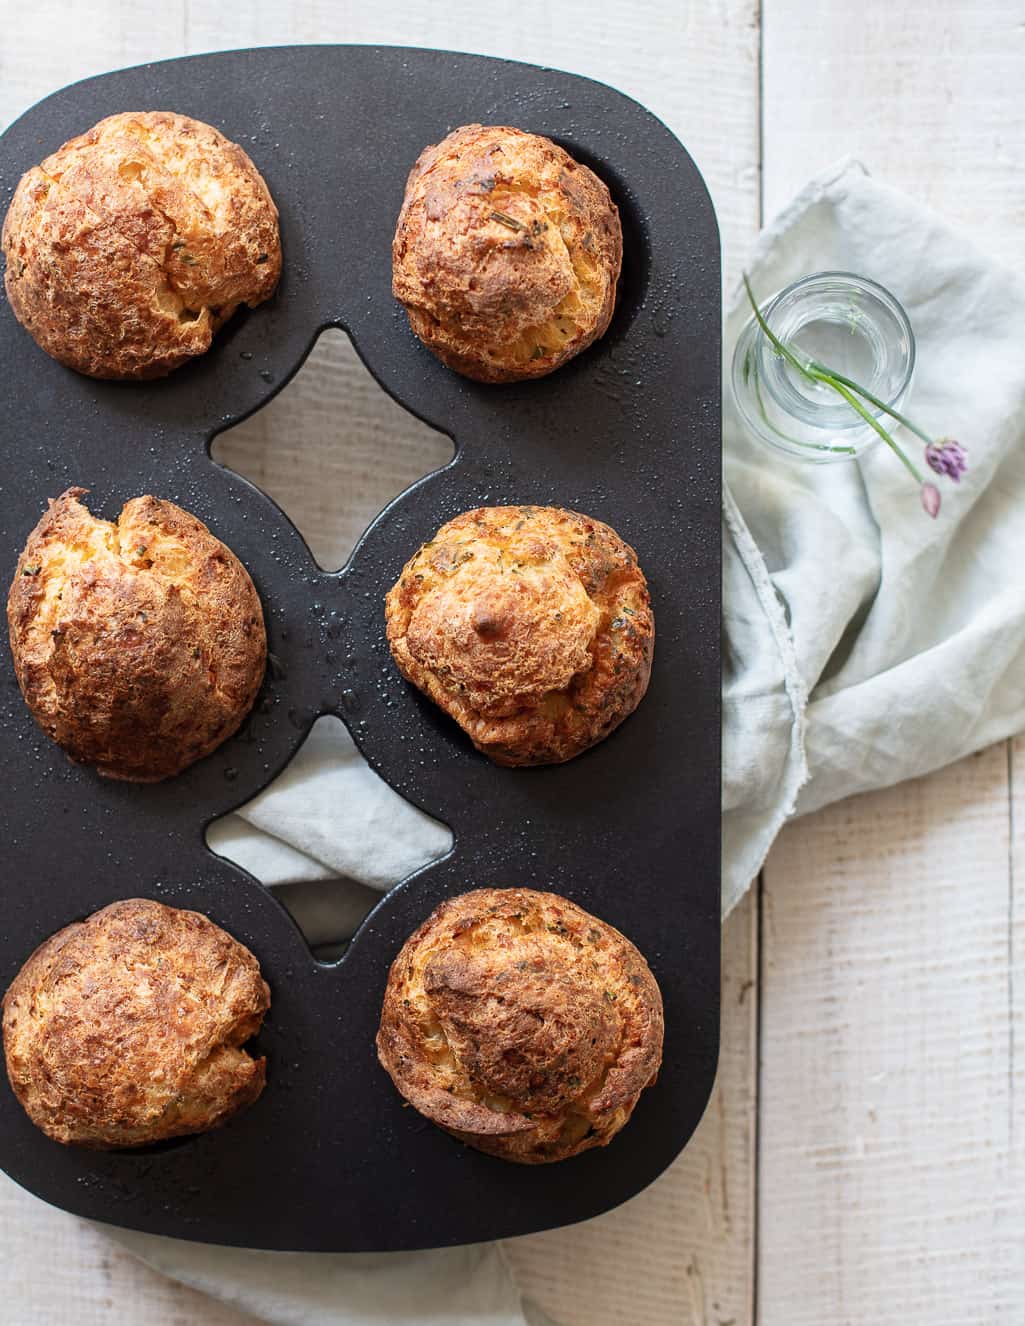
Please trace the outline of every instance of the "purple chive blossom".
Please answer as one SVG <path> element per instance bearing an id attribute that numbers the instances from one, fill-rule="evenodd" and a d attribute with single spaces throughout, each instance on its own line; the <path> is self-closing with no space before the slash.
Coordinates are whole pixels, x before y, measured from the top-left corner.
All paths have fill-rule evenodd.
<path id="1" fill-rule="evenodd" d="M 936 518 L 939 512 L 941 504 L 941 496 L 937 487 L 930 483 L 923 483 L 921 489 L 921 499 L 923 508 L 930 517 Z"/>
<path id="2" fill-rule="evenodd" d="M 925 458 L 929 466 L 936 474 L 948 477 L 955 482 L 959 482 L 967 467 L 967 457 L 965 449 L 954 439 L 941 439 L 940 441 L 928 444 L 925 449 Z"/>

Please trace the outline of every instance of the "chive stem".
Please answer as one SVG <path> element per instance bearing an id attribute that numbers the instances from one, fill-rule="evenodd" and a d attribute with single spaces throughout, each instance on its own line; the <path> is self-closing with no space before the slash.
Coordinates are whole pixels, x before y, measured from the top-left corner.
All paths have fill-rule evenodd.
<path id="1" fill-rule="evenodd" d="M 750 373 L 755 397 L 762 422 L 774 434 L 789 443 L 804 449 L 832 455 L 839 454 L 856 456 L 856 449 L 852 446 L 831 446 L 821 443 L 808 442 L 785 433 L 774 424 L 769 417 L 763 400 L 757 366 L 751 364 Z"/>
<path id="2" fill-rule="evenodd" d="M 743 282 L 758 325 L 778 354 L 807 380 L 822 383 L 838 393 L 882 439 L 900 460 L 919 485 L 925 482 L 923 476 L 890 434 L 853 394 L 855 392 L 902 422 L 906 421 L 864 390 L 861 386 L 814 361 L 802 361 L 770 328 L 755 299 L 748 277 L 744 272 Z M 926 436 L 917 429 L 908 425 L 920 437 Z"/>
<path id="3" fill-rule="evenodd" d="M 855 391 L 871 404 L 890 416 L 907 428 L 927 444 L 934 444 L 934 439 L 928 434 L 914 424 L 910 419 L 881 400 L 864 387 L 834 370 L 814 360 L 808 360 L 809 367 L 814 371 L 826 373 L 838 382 Z"/>

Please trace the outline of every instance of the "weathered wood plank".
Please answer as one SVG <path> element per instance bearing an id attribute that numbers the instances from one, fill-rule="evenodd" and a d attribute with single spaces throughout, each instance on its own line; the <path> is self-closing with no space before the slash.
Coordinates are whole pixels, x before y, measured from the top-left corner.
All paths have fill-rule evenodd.
<path id="1" fill-rule="evenodd" d="M 1025 13 L 1019 0 L 865 0 L 858 4 L 808 4 L 803 0 L 765 0 L 763 7 L 764 130 L 763 173 L 767 219 L 784 206 L 809 177 L 845 153 L 857 154 L 874 173 L 923 200 L 969 231 L 977 244 L 1017 268 L 1025 264 L 1025 171 L 1021 170 L 1025 135 Z"/>
<path id="2" fill-rule="evenodd" d="M 998 747 L 927 779 L 839 806 L 788 827 L 766 866 L 764 895 L 759 1210 L 759 1320 L 763 1323 L 1020 1321 L 1025 1310 L 1025 1211 L 1022 1206 L 1019 1055 L 1009 998 L 1022 947 L 1009 931 L 1009 900 L 1022 886 L 1010 869 L 1008 750 Z M 818 169 L 847 151 L 860 156 L 874 173 L 937 207 L 993 254 L 1020 266 L 1023 260 L 1025 108 L 1019 93 L 1025 68 L 1025 25 L 1020 4 L 1007 0 L 976 5 L 927 3 L 806 6 L 799 0 L 766 0 L 763 13 L 763 172 L 767 219 Z"/>
<path id="3" fill-rule="evenodd" d="M 1011 1022 L 1008 995 L 1012 974 L 1008 939 L 1009 839 L 1007 751 L 1002 744 L 924 780 L 834 806 L 784 830 L 764 875 L 759 1207 L 759 1321 L 765 1326 L 818 1326 L 826 1320 L 904 1326 L 909 1322 L 1019 1322 L 1025 1309 L 1025 1247 L 1021 1182 L 1015 1184 Z"/>

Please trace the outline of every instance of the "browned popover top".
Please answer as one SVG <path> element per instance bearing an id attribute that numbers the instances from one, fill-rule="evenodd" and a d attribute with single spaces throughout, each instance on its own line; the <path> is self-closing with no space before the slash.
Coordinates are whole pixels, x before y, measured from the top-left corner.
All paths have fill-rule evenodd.
<path id="1" fill-rule="evenodd" d="M 8 1077 L 14 1092 L 33 1122 L 56 1141 L 102 1149 L 139 1146 L 216 1127 L 259 1096 L 265 1083 L 265 1059 L 254 1060 L 240 1047 L 258 1031 L 271 1000 L 254 954 L 203 915 L 139 898 L 115 903 L 56 933 L 33 952 L 3 998 L 3 1035 Z"/>
<path id="2" fill-rule="evenodd" d="M 272 295 L 282 269 L 277 210 L 262 177 L 244 151 L 209 125 L 171 111 L 114 114 L 67 143 L 21 178 L 3 226 L 6 291 L 15 315 L 47 353 L 77 371 L 99 378 L 149 378 L 163 375 L 208 349 L 214 334 L 242 303 L 255 306 Z"/>
<path id="3" fill-rule="evenodd" d="M 265 670 L 266 638 L 261 604 L 250 577 L 235 555 L 196 518 L 171 502 L 144 495 L 126 502 L 116 524 L 93 517 L 78 498 L 87 490 L 73 487 L 53 501 L 26 542 L 8 596 L 8 621 L 16 674 L 24 697 L 39 725 L 75 759 L 110 777 L 147 782 L 171 776 L 208 753 L 236 731 L 255 700 Z"/>
<path id="4" fill-rule="evenodd" d="M 447 366 L 483 382 L 502 382 L 542 376 L 554 370 L 603 335 L 611 321 L 622 257 L 622 234 L 618 211 L 604 182 L 549 139 L 511 127 L 470 124 L 422 152 L 409 177 L 393 243 L 393 292 L 406 308 L 413 331 Z"/>
<path id="5" fill-rule="evenodd" d="M 480 750 L 504 766 L 564 762 L 607 736 L 638 705 L 648 685 L 653 654 L 654 624 L 646 582 L 634 552 L 607 524 L 559 507 L 510 506 L 469 510 L 446 524 L 410 559 L 386 600 L 387 637 L 399 671 L 459 723 Z"/>
<path id="6" fill-rule="evenodd" d="M 406 942 L 390 969 L 377 1041 L 378 1057 L 403 1096 L 422 1114 L 479 1149 L 520 1163 L 544 1163 L 607 1144 L 628 1120 L 642 1091 L 655 1080 L 662 1056 L 663 1016 L 660 990 L 642 955 L 620 932 L 559 895 L 522 888 L 476 890 L 442 903 Z"/>

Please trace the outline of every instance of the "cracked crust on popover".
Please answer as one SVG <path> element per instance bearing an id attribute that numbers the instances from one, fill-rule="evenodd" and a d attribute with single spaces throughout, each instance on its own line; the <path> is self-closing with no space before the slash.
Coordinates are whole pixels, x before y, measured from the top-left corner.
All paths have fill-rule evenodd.
<path id="1" fill-rule="evenodd" d="M 266 669 L 266 636 L 261 604 L 251 578 L 236 556 L 195 517 L 170 502 L 144 495 L 126 503 L 116 523 L 95 518 L 79 500 L 86 490 L 73 487 L 53 501 L 29 537 L 17 566 L 7 602 L 10 642 L 19 686 L 36 721 L 75 761 L 93 765 L 104 776 L 148 783 L 174 775 L 216 748 L 237 730 L 254 703 Z"/>
<path id="2" fill-rule="evenodd" d="M 462 726 L 477 748 L 497 763 L 514 767 L 565 762 L 609 735 L 638 706 L 649 682 L 654 644 L 654 623 L 646 582 L 633 550 L 603 522 L 558 507 L 513 506 L 480 508 L 458 515 L 417 551 L 386 598 L 385 615 L 389 645 L 400 672 Z"/>
<path id="3" fill-rule="evenodd" d="M 663 1013 L 660 990 L 643 956 L 622 933 L 561 896 L 525 888 L 483 889 L 443 902 L 407 941 L 390 968 L 377 1041 L 378 1057 L 402 1096 L 424 1116 L 475 1148 L 510 1161 L 532 1164 L 561 1160 L 594 1147 L 607 1145 L 627 1122 L 643 1090 L 654 1082 L 662 1059 Z"/>
<path id="4" fill-rule="evenodd" d="M 96 378 L 129 379 L 160 377 L 208 349 L 215 333 L 243 302 L 253 308 L 273 294 L 282 269 L 277 210 L 262 177 L 244 150 L 207 124 L 169 111 L 113 114 L 57 150 L 22 176 L 4 223 L 5 285 L 12 310 L 43 350 L 70 368 Z"/>
<path id="5" fill-rule="evenodd" d="M 551 373 L 606 332 L 613 313 L 622 258 L 622 235 L 619 213 L 604 182 L 550 139 L 510 127 L 473 124 L 461 127 L 422 152 L 409 176 L 393 243 L 393 294 L 405 307 L 413 332 L 445 364 L 469 378 L 494 383 L 534 378 Z"/>
<path id="6" fill-rule="evenodd" d="M 59 1143 L 98 1149 L 137 1147 L 217 1127 L 257 1099 L 265 1084 L 265 1059 L 254 1059 L 241 1047 L 258 1032 L 271 1000 L 254 954 L 204 915 L 139 898 L 113 903 L 50 937 L 28 959 L 4 996 L 2 1007 L 3 1038 L 9 1084 L 34 1124 Z"/>

